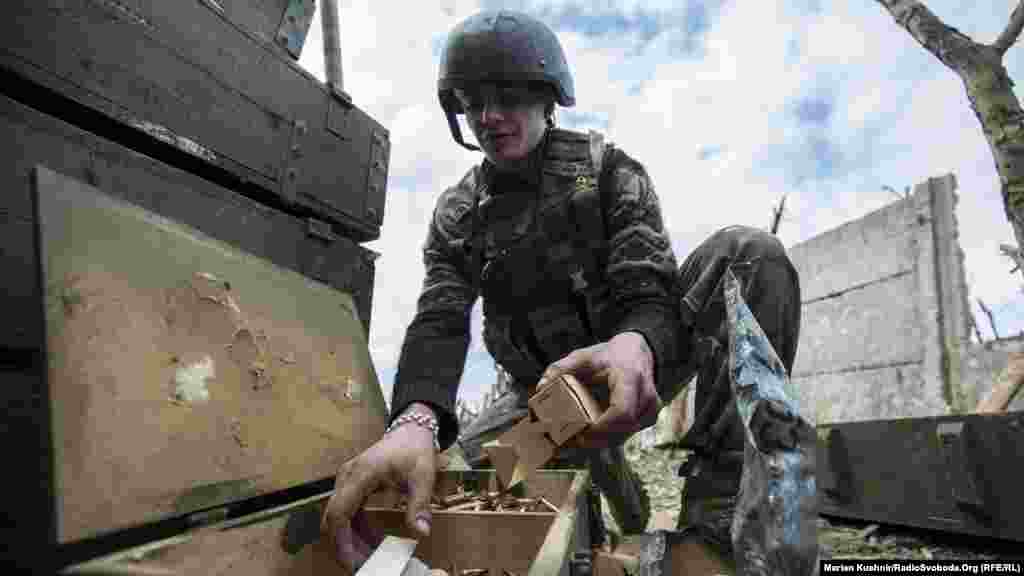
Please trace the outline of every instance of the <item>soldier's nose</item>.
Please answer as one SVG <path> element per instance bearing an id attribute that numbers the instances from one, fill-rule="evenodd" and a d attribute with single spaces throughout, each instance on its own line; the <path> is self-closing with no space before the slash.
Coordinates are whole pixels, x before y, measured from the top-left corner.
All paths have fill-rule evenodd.
<path id="1" fill-rule="evenodd" d="M 487 103 L 483 108 L 481 115 L 481 123 L 485 124 L 492 124 L 500 121 L 504 119 L 503 112 L 501 108 L 493 103 Z"/>

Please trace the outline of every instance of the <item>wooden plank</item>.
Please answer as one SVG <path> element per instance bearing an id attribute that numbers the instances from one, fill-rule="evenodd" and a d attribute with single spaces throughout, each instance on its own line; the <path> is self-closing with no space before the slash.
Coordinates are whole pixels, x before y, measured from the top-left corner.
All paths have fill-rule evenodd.
<path id="1" fill-rule="evenodd" d="M 370 445 L 383 433 L 386 411 L 364 336 L 349 296 L 241 252 L 199 232 L 103 194 L 89 186 L 41 168 L 37 173 L 47 293 L 48 368 L 54 427 L 59 543 L 292 486 L 333 475 L 341 464 Z"/>
<path id="2" fill-rule="evenodd" d="M 577 503 L 580 495 L 588 489 L 590 484 L 590 474 L 586 470 L 576 474 L 566 498 L 562 504 L 557 518 L 547 532 L 539 552 L 529 568 L 529 576 L 555 576 L 561 573 L 567 559 L 571 557 L 579 510 Z"/>

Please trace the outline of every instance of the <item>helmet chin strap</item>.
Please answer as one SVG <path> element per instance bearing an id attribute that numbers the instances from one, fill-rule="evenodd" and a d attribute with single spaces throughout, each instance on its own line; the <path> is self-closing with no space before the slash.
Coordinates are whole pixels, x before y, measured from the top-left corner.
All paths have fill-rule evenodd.
<path id="1" fill-rule="evenodd" d="M 463 138 L 463 136 L 455 114 L 450 108 L 445 110 L 450 129 L 453 136 L 457 143 L 468 150 L 475 151 L 480 151 L 480 148 L 474 145 L 466 143 Z"/>

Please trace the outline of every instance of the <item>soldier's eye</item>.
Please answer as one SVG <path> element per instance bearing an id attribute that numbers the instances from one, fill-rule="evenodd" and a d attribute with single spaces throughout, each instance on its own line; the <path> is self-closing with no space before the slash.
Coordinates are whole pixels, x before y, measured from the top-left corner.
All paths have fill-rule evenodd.
<path id="1" fill-rule="evenodd" d="M 497 94 L 498 104 L 504 108 L 517 108 L 529 103 L 531 94 L 523 89 L 505 89 Z"/>
<path id="2" fill-rule="evenodd" d="M 461 90 L 455 90 L 455 96 L 464 110 L 469 111 L 477 111 L 483 108 L 484 103 L 484 99 L 481 94 L 468 92 Z"/>
<path id="3" fill-rule="evenodd" d="M 465 112 L 479 113 L 488 105 L 496 106 L 506 110 L 518 109 L 533 102 L 536 97 L 528 88 L 520 87 L 510 87 L 497 90 L 492 90 L 485 92 L 473 92 L 462 90 L 456 90 L 454 94 Z"/>

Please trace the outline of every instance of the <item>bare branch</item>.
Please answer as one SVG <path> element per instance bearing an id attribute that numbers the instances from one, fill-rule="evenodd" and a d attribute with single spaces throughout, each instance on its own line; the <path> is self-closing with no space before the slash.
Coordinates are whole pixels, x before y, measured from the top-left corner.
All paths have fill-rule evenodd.
<path id="1" fill-rule="evenodd" d="M 997 39 L 993 45 L 993 47 L 1001 57 L 1006 53 L 1006 52 L 1016 41 L 1024 28 L 1024 0 L 1015 7 L 1006 28 Z"/>
<path id="2" fill-rule="evenodd" d="M 999 336 L 991 309 L 986 306 L 984 302 L 980 298 L 976 298 L 979 306 L 988 318 L 990 325 L 994 338 L 998 340 L 1000 338 Z"/>
<path id="3" fill-rule="evenodd" d="M 949 68 L 959 71 L 979 45 L 955 28 L 947 25 L 922 2 L 918 0 L 875 0 L 880 4 L 893 16 L 897 23 L 908 31 L 911 36 Z"/>
<path id="4" fill-rule="evenodd" d="M 785 206 L 786 194 L 783 194 L 779 204 L 773 211 L 773 215 L 770 230 L 772 234 L 777 234 L 782 217 L 784 212 Z"/>

